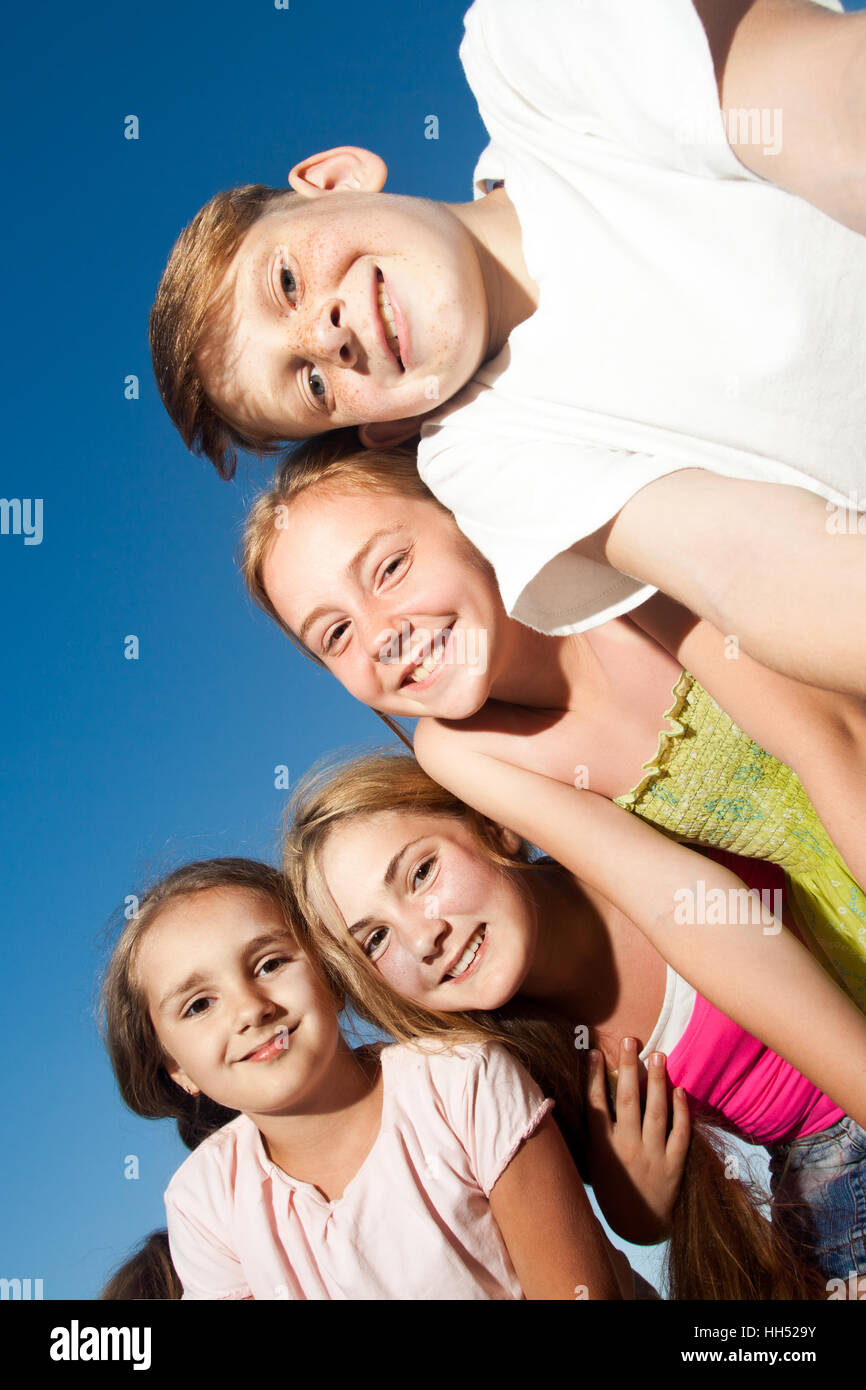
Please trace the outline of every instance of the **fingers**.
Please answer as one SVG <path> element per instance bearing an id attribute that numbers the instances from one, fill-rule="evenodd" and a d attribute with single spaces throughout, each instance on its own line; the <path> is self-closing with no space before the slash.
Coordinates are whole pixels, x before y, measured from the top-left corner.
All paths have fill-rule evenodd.
<path id="1" fill-rule="evenodd" d="M 625 1141 L 641 1144 L 641 1110 L 637 1044 L 635 1038 L 625 1038 L 621 1041 L 616 1094 L 616 1125 L 619 1138 Z"/>
<path id="2" fill-rule="evenodd" d="M 673 1124 L 668 1138 L 666 1151 L 669 1161 L 681 1170 L 685 1164 L 691 1137 L 691 1116 L 686 1093 L 682 1088 L 676 1088 L 673 1093 Z"/>
<path id="3" fill-rule="evenodd" d="M 649 1059 L 643 1131 L 644 1144 L 651 1153 L 664 1154 L 667 1135 L 668 1105 L 666 1065 L 665 1054 L 658 1052 L 653 1052 Z"/>

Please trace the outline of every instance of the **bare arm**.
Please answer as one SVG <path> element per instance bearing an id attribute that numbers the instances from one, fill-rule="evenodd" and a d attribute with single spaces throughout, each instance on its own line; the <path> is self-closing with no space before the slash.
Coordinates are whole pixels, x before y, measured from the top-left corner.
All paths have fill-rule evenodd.
<path id="1" fill-rule="evenodd" d="M 548 1115 L 522 1146 L 497 1181 L 490 1194 L 491 1211 L 499 1227 L 517 1275 L 527 1299 L 572 1300 L 576 1298 L 614 1300 L 623 1297 L 609 1257 L 606 1238 L 586 1196 L 586 1192 L 554 1120 Z"/>
<path id="2" fill-rule="evenodd" d="M 605 527 L 577 545 L 578 552 L 605 559 L 616 569 L 654 585 L 712 624 L 723 634 L 736 636 L 741 649 L 772 669 L 809 684 L 866 698 L 866 534 L 828 527 L 828 504 L 815 494 L 797 487 L 731 479 L 689 468 L 661 477 L 637 492 Z"/>
<path id="3" fill-rule="evenodd" d="M 661 593 L 628 615 L 634 622 L 663 646 L 695 676 L 732 719 L 761 747 L 797 772 L 821 820 L 857 881 L 866 885 L 866 701 L 807 685 L 770 669 L 740 650 L 737 642 Z"/>
<path id="4" fill-rule="evenodd" d="M 810 1078 L 863 1126 L 866 1122 L 866 1018 L 780 922 L 771 928 L 740 921 L 736 895 L 744 890 L 740 880 L 726 868 L 673 841 L 608 800 L 473 751 L 458 734 L 430 723 L 416 731 L 416 752 L 427 772 L 481 813 L 513 829 L 599 891 L 633 921 L 674 969 L 713 1004 Z M 712 890 L 721 890 L 735 920 L 722 923 L 689 921 L 688 902 L 705 901 Z"/>
<path id="5" fill-rule="evenodd" d="M 866 13 L 838 14 L 805 0 L 693 0 L 710 44 L 729 142 L 742 163 L 754 173 L 807 200 L 857 232 L 866 232 Z M 763 122 L 758 139 L 754 124 Z"/>

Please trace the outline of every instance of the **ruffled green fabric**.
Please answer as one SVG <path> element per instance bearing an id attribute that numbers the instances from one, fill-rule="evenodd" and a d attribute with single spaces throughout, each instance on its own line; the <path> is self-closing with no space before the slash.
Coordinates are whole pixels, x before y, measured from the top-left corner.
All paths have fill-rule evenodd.
<path id="1" fill-rule="evenodd" d="M 712 846 L 779 865 L 788 875 L 787 904 L 800 931 L 858 1004 L 866 1011 L 866 895 L 852 876 L 817 815 L 797 775 L 752 741 L 688 672 L 683 672 L 672 692 L 674 702 L 665 715 L 671 727 L 660 732 L 657 752 L 635 789 L 615 801 L 677 840 Z"/>

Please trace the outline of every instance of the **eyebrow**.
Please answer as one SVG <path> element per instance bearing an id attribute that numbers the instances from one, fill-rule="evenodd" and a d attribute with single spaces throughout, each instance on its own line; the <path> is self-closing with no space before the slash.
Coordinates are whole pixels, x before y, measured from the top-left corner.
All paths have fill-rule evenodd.
<path id="1" fill-rule="evenodd" d="M 412 841 L 405 844 L 395 854 L 390 861 L 386 869 L 383 881 L 386 887 L 391 887 L 402 860 L 408 851 L 427 837 L 421 836 Z M 361 919 L 348 928 L 350 934 L 355 935 L 364 930 L 375 921 L 375 917 L 368 916 Z"/>
<path id="2" fill-rule="evenodd" d="M 157 1007 L 159 1012 L 165 1010 L 173 1001 L 187 993 L 198 989 L 209 982 L 209 977 L 205 972 L 195 971 L 179 985 L 170 989 L 160 1000 Z M 249 958 L 265 946 L 280 945 L 295 953 L 299 948 L 291 937 L 266 933 L 251 940 L 244 948 L 244 955 Z"/>
<path id="3" fill-rule="evenodd" d="M 382 528 L 369 537 L 350 560 L 346 567 L 346 574 L 353 579 L 357 578 L 358 573 L 369 553 L 376 543 L 384 537 L 395 534 L 404 529 L 404 523 L 398 523 L 390 527 Z M 309 613 L 302 624 L 298 634 L 298 640 L 304 643 L 309 629 L 320 617 L 325 616 L 333 609 L 327 605 L 320 605 Z"/>

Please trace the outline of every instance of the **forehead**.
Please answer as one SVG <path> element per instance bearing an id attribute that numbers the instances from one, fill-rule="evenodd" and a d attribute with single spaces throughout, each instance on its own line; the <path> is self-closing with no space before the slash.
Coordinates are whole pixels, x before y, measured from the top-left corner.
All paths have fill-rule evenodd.
<path id="1" fill-rule="evenodd" d="M 392 536 L 395 543 L 433 528 L 456 530 L 451 517 L 434 503 L 422 498 L 407 498 L 392 492 L 371 493 L 344 483 L 314 485 L 291 501 L 287 511 L 275 510 L 274 538 L 262 563 L 262 580 L 268 596 L 294 631 L 298 631 L 308 610 L 327 598 L 331 589 L 347 577 L 351 563 L 362 549 L 379 540 L 386 548 Z"/>
<path id="2" fill-rule="evenodd" d="M 404 847 L 434 836 L 475 848 L 472 833 L 460 818 L 443 813 L 406 810 L 386 810 L 338 824 L 327 837 L 319 855 L 319 865 L 329 890 L 340 908 L 356 905 L 370 896 L 387 893 L 385 876 L 394 858 Z"/>
<path id="3" fill-rule="evenodd" d="M 263 894 L 238 885 L 227 885 L 182 895 L 167 904 L 145 931 L 140 941 L 137 956 L 142 977 L 167 962 L 185 962 L 192 956 L 212 955 L 216 943 L 242 946 L 246 942 L 265 933 L 291 939 L 291 933 L 277 905 Z"/>

